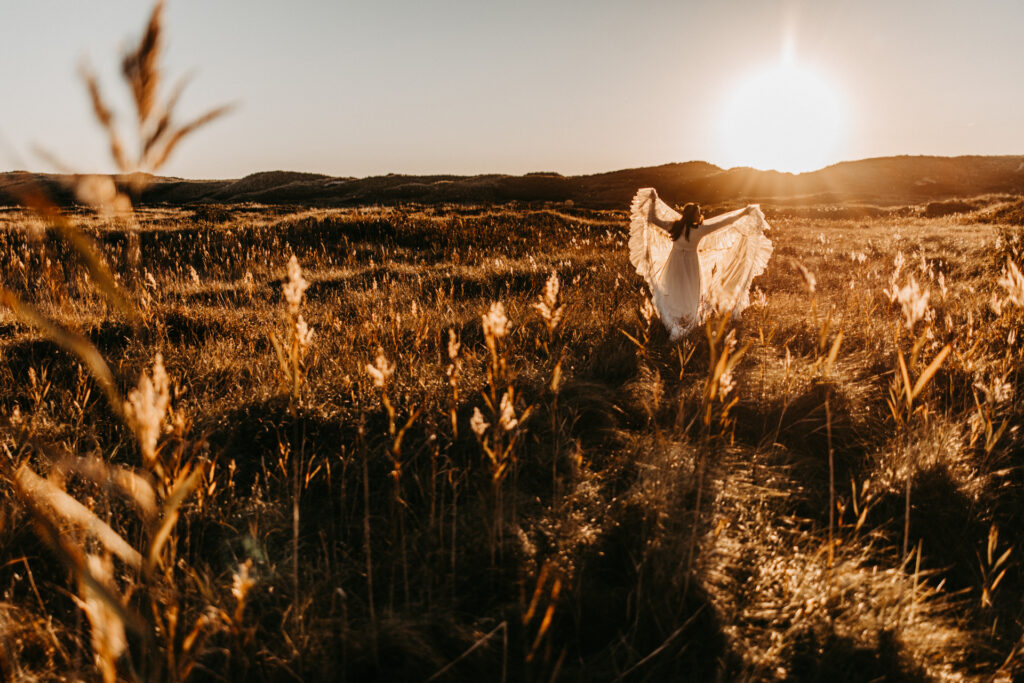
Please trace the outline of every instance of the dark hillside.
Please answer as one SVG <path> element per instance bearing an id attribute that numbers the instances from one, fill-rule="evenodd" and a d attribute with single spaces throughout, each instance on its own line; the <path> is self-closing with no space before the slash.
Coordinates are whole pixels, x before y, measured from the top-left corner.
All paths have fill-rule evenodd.
<path id="1" fill-rule="evenodd" d="M 423 204 L 570 201 L 588 208 L 620 208 L 626 205 L 638 187 L 653 186 L 669 201 L 695 200 L 704 203 L 732 201 L 753 201 L 795 204 L 866 202 L 887 205 L 909 204 L 988 194 L 1024 194 L 1024 156 L 913 157 L 901 156 L 844 162 L 810 173 L 794 174 L 743 168 L 724 169 L 699 161 L 567 177 L 556 173 L 532 173 L 521 176 L 490 174 L 471 176 L 440 175 L 418 176 L 394 174 L 363 178 L 332 177 L 320 174 L 277 171 L 257 173 L 235 180 L 188 180 L 177 178 L 150 177 L 141 203 L 178 205 L 208 203 L 302 204 L 323 207 L 411 203 Z M 0 204 L 16 205 L 31 187 L 40 187 L 61 204 L 72 204 L 74 176 L 13 172 L 0 175 Z M 114 176 L 119 186 L 126 187 L 138 177 Z"/>

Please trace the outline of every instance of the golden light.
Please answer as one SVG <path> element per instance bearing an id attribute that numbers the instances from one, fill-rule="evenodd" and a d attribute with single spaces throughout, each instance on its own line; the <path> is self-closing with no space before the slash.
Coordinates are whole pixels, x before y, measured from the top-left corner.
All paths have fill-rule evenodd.
<path id="1" fill-rule="evenodd" d="M 842 109 L 838 92 L 827 80 L 813 70 L 799 65 L 791 59 L 785 59 L 779 64 L 753 73 L 736 85 L 726 103 L 720 122 L 722 158 L 725 166 L 745 166 L 791 172 L 800 172 L 814 170 L 835 162 L 842 126 Z"/>

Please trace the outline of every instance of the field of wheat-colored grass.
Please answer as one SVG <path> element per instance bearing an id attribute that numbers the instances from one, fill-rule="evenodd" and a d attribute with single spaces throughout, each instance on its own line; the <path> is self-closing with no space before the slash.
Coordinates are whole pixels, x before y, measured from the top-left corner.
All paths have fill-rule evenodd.
<path id="1" fill-rule="evenodd" d="M 627 212 L 584 208 L 566 199 L 561 176 L 461 180 L 460 189 L 401 180 L 363 190 L 390 198 L 459 196 L 463 203 L 332 208 L 254 204 L 153 205 L 146 187 L 186 137 L 231 110 L 225 105 L 182 119 L 175 113 L 184 81 L 170 88 L 160 67 L 163 3 L 158 0 L 141 35 L 121 58 L 132 111 L 114 112 L 97 75 L 84 66 L 83 84 L 120 176 L 8 174 L 3 190 L 20 207 L 0 207 L 0 676 L 3 680 L 201 681 L 396 681 L 1015 680 L 1024 676 L 1024 521 L 1021 420 L 1024 198 L 994 193 L 907 206 L 778 198 L 764 203 L 776 251 L 741 317 L 716 317 L 681 341 L 671 341 L 627 259 Z M 270 202 L 306 196 L 283 181 L 318 176 L 269 172 L 226 184 L 242 195 L 266 190 Z M 592 206 L 614 206 L 621 187 L 599 180 L 581 195 Z M 191 202 L 199 191 L 165 177 L 163 196 Z M 479 197 L 520 197 L 539 201 L 488 204 Z M 706 206 L 709 216 L 741 205 Z"/>
<path id="2" fill-rule="evenodd" d="M 1020 328 L 1024 295 L 1018 227 L 982 222 L 983 214 L 834 219 L 800 217 L 766 206 L 776 253 L 740 319 L 717 319 L 678 343 L 670 341 L 627 260 L 625 212 L 593 211 L 563 205 L 309 209 L 245 206 L 140 209 L 128 218 L 66 215 L 112 275 L 112 286 L 50 220 L 17 208 L 0 213 L 4 306 L 0 311 L 0 668 L 7 679 L 301 680 L 1010 680 L 1022 672 L 1021 544 Z"/>

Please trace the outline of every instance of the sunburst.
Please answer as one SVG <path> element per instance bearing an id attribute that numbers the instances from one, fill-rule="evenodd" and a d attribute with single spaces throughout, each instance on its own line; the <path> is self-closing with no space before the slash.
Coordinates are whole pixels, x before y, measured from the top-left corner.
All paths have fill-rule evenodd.
<path id="1" fill-rule="evenodd" d="M 781 63 L 755 71 L 737 83 L 726 102 L 720 120 L 722 160 L 728 166 L 745 166 L 791 172 L 811 171 L 834 162 L 843 129 L 843 108 L 839 92 L 823 74 L 785 58 Z"/>

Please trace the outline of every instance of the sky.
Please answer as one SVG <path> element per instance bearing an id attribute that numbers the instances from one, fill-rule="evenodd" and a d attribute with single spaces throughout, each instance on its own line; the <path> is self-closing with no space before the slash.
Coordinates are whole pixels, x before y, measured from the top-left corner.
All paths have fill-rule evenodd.
<path id="1" fill-rule="evenodd" d="M 237 108 L 181 144 L 161 174 L 194 178 L 233 178 L 264 170 L 310 171 L 333 175 L 522 173 L 548 170 L 571 175 L 694 160 L 801 172 L 844 160 L 903 154 L 1024 154 L 1024 3 L 1008 0 L 835 0 L 720 0 L 704 2 L 653 0 L 167 0 L 164 69 L 169 78 L 193 75 L 178 108 L 182 119 L 229 102 Z M 0 170 L 58 171 L 40 148 L 78 172 L 115 170 L 77 73 L 84 59 L 93 67 L 127 134 L 132 112 L 119 72 L 120 54 L 141 33 L 152 5 L 138 0 L 5 0 L 0 31 Z"/>

